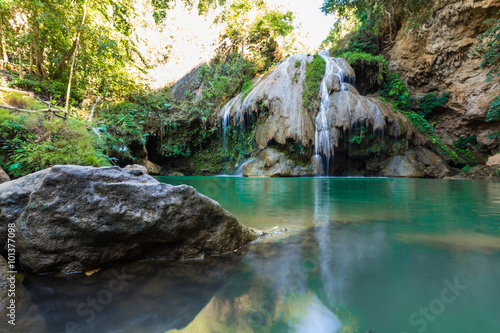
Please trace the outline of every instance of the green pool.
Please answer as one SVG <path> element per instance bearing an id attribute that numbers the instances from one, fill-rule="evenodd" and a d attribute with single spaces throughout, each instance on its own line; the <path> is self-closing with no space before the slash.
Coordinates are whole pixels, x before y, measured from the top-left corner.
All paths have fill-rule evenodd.
<path id="1" fill-rule="evenodd" d="M 364 178 L 249 179 L 237 177 L 158 177 L 160 181 L 174 185 L 187 184 L 217 201 L 247 226 L 271 232 L 242 251 L 239 259 L 209 258 L 204 262 L 131 264 L 102 271 L 87 278 L 26 277 L 25 282 L 34 303 L 42 310 L 47 332 L 65 332 L 68 321 L 73 321 L 78 332 L 316 332 L 440 333 L 500 332 L 500 182 Z M 117 271 L 125 276 L 124 289 L 112 294 L 112 300 L 100 309 L 92 309 L 86 302 L 116 281 Z"/>

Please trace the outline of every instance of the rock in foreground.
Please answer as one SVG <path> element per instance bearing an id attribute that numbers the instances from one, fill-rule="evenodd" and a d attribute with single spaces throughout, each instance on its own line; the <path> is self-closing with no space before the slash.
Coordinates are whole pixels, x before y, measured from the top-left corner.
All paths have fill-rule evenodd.
<path id="1" fill-rule="evenodd" d="M 198 258 L 207 255 L 217 255 L 236 250 L 259 237 L 255 231 L 239 224 L 236 219 L 216 202 L 196 192 L 192 187 L 163 184 L 137 170 L 129 170 L 116 167 L 97 168 L 76 166 L 56 166 L 0 185 L 0 246 L 6 253 L 7 223 L 16 223 L 17 252 L 22 270 L 38 273 L 62 271 L 69 272 L 88 270 L 117 262 L 156 257 L 172 259 Z"/>

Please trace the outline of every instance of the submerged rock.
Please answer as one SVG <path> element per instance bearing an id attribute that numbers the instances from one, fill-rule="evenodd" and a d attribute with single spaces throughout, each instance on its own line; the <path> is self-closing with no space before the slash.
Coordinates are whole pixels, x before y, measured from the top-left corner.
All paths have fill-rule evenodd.
<path id="1" fill-rule="evenodd" d="M 236 219 L 216 202 L 185 185 L 175 186 L 161 183 L 137 170 L 131 170 L 114 167 L 99 168 L 75 166 L 56 166 L 0 185 L 0 249 L 6 251 L 7 223 L 16 223 L 17 251 L 21 268 L 26 271 L 40 273 L 60 271 L 69 272 L 89 270 L 116 262 L 156 257 L 174 259 L 200 258 L 206 255 L 218 255 L 235 250 L 256 239 L 258 235 L 255 231 L 239 224 Z"/>
<path id="2" fill-rule="evenodd" d="M 243 176 L 248 177 L 291 177 L 312 176 L 315 174 L 312 167 L 304 167 L 298 166 L 295 162 L 288 159 L 284 153 L 272 148 L 267 148 L 259 154 L 257 159 L 245 164 L 243 168 Z"/>
<path id="3" fill-rule="evenodd" d="M 10 178 L 6 172 L 0 167 L 0 184 L 5 182 L 10 181 Z"/>

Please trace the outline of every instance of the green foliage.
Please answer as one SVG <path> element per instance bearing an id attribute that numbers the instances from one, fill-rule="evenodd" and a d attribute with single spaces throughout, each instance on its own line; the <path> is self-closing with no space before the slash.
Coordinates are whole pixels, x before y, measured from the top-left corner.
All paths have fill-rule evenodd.
<path id="1" fill-rule="evenodd" d="M 360 127 L 358 131 L 357 131 L 359 134 L 352 136 L 349 140 L 350 143 L 354 143 L 358 145 L 359 145 L 365 140 L 367 133 L 366 128 L 364 127 Z"/>
<path id="2" fill-rule="evenodd" d="M 383 83 L 383 82 L 388 71 L 388 61 L 381 55 L 376 56 L 368 53 L 352 52 L 345 53 L 339 54 L 337 56 L 344 58 L 348 63 L 352 65 L 358 62 L 363 63 L 369 65 L 378 65 L 379 70 L 378 73 L 378 80 L 379 84 Z"/>
<path id="3" fill-rule="evenodd" d="M 382 88 L 379 92 L 382 96 L 386 97 L 395 101 L 396 107 L 407 112 L 410 108 L 409 93 L 405 84 L 403 83 L 398 74 L 394 73 L 389 73 L 384 84 Z"/>
<path id="4" fill-rule="evenodd" d="M 245 89 L 249 87 L 249 82 L 255 75 L 255 67 L 253 63 L 236 54 L 232 54 L 227 60 L 217 56 L 210 64 L 202 66 L 198 74 L 200 81 L 204 82 L 204 88 L 202 93 L 202 97 L 195 106 L 207 113 L 214 121 L 220 108 L 239 92 L 243 90 L 243 85 L 246 84 Z"/>
<path id="5" fill-rule="evenodd" d="M 249 93 L 250 93 L 253 88 L 254 84 L 253 85 L 253 80 L 247 80 L 243 85 L 241 89 L 242 95 L 241 99 L 244 100 Z"/>
<path id="6" fill-rule="evenodd" d="M 369 54 L 374 55 L 378 54 L 378 47 L 377 36 L 373 32 L 366 30 L 357 30 L 349 39 L 348 44 L 346 47 L 336 50 L 334 50 L 336 54 L 340 54 L 349 52 L 356 53 L 365 53 Z"/>
<path id="7" fill-rule="evenodd" d="M 295 68 L 296 68 L 300 67 L 301 61 L 300 60 L 296 60 L 295 63 Z"/>
<path id="8" fill-rule="evenodd" d="M 97 116 L 98 129 L 103 139 L 106 151 L 109 156 L 123 160 L 130 160 L 134 158 L 130 147 L 135 144 L 145 144 L 147 136 L 153 133 L 162 132 L 164 128 L 168 123 L 166 110 L 170 107 L 171 97 L 168 90 L 159 90 L 161 91 L 143 92 L 131 96 L 129 100 L 107 105 L 101 109 Z M 175 149 L 173 146 L 169 149 Z"/>
<path id="9" fill-rule="evenodd" d="M 437 92 L 435 93 L 430 93 L 426 95 L 420 99 L 420 106 L 419 113 L 425 117 L 427 117 L 432 114 L 435 110 L 440 108 L 444 106 L 449 99 L 450 93 L 448 92 L 443 93 L 441 96 L 438 96 Z"/>
<path id="10" fill-rule="evenodd" d="M 500 121 L 500 96 L 498 96 L 493 99 L 487 112 L 486 118 L 486 122 Z"/>
<path id="11" fill-rule="evenodd" d="M 225 158 L 228 163 L 234 167 L 243 162 L 250 157 L 251 153 L 255 151 L 256 146 L 255 135 L 255 125 L 249 130 L 242 129 L 239 125 L 235 126 L 230 126 L 229 131 L 228 145 L 227 149 L 224 153 Z M 225 167 L 227 172 L 234 171 L 229 168 Z"/>
<path id="12" fill-rule="evenodd" d="M 489 68 L 488 74 L 488 81 L 500 75 L 500 10 L 497 14 L 498 18 L 485 21 L 486 24 L 491 24 L 491 27 L 477 38 L 476 46 L 472 52 L 479 52 L 483 53 L 484 58 L 480 66 Z"/>
<path id="13" fill-rule="evenodd" d="M 269 9 L 264 0 L 237 0 L 224 12 L 223 18 L 227 23 L 225 34 L 231 41 L 232 51 L 243 56 L 254 64 L 257 72 L 264 72 L 273 64 L 280 60 L 281 56 L 279 52 L 277 39 L 289 35 L 293 29 L 293 16 L 292 12 L 288 12 L 284 13 L 277 10 Z"/>
<path id="14" fill-rule="evenodd" d="M 311 62 L 306 62 L 306 68 L 305 79 L 303 85 L 303 90 L 302 95 L 303 101 L 303 105 L 307 110 L 312 110 L 315 101 L 318 97 L 319 88 L 321 81 L 324 76 L 326 68 L 326 63 L 324 59 L 320 56 L 316 54 Z"/>
<path id="15" fill-rule="evenodd" d="M 40 0 L 38 1 L 12 1 L 8 4 L 9 10 L 1 13 L 4 18 L 3 33 L 8 36 L 6 46 L 9 57 L 17 60 L 19 50 L 25 70 L 27 69 L 28 55 L 32 53 L 34 64 L 30 70 L 35 74 L 22 79 L 14 79 L 13 85 L 42 94 L 47 98 L 61 101 L 65 98 L 70 72 L 74 60 L 74 65 L 71 98 L 72 105 L 80 103 L 85 95 L 122 96 L 137 88 L 135 81 L 139 78 L 140 72 L 146 66 L 135 46 L 135 40 L 132 36 L 131 19 L 136 17 L 130 2 L 126 0 L 108 0 L 92 3 L 85 0 L 59 1 Z"/>
<path id="16" fill-rule="evenodd" d="M 475 158 L 470 151 L 467 146 L 469 144 L 475 147 L 478 145 L 477 138 L 476 136 L 472 136 L 468 137 L 461 137 L 457 140 L 453 142 L 453 146 L 455 147 L 455 151 L 463 157 L 472 162 L 477 160 Z"/>
<path id="17" fill-rule="evenodd" d="M 67 122 L 61 120 L 49 121 L 37 115 L 14 114 L 0 109 L 0 164 L 11 176 L 18 177 L 59 164 L 70 164 L 96 166 L 110 165 L 105 156 L 99 148 L 99 143 L 86 124 L 79 120 L 70 118 Z"/>
<path id="18" fill-rule="evenodd" d="M 33 75 L 28 74 L 25 78 L 21 79 L 15 79 L 11 81 L 8 85 L 10 87 L 16 87 L 24 90 L 31 91 L 40 95 L 50 100 L 55 100 L 61 102 L 63 102 L 66 96 L 67 84 L 60 81 L 48 79 L 47 80 L 43 80 Z M 83 95 L 83 91 L 75 89 L 72 89 L 70 98 L 71 98 L 74 104 L 81 102 Z"/>
<path id="19" fill-rule="evenodd" d="M 466 173 L 471 171 L 472 169 L 473 168 L 469 165 L 464 166 L 461 170 L 463 173 Z"/>
<path id="20" fill-rule="evenodd" d="M 487 137 L 490 139 L 495 139 L 500 138 L 500 129 L 499 131 L 495 131 L 487 132 Z"/>
<path id="21" fill-rule="evenodd" d="M 34 110 L 38 110 L 47 108 L 47 106 L 33 99 L 29 96 L 20 93 L 14 92 L 7 92 L 5 93 L 0 93 L 0 103 L 16 107 L 23 109 Z"/>
<path id="22" fill-rule="evenodd" d="M 453 145 L 457 148 L 462 150 L 466 150 L 467 148 L 467 144 L 471 144 L 473 146 L 477 147 L 478 144 L 476 136 L 471 136 L 469 137 L 460 137 L 458 140 L 454 141 Z"/>
<path id="23" fill-rule="evenodd" d="M 390 23 L 390 21 L 401 19 L 403 15 L 416 16 L 424 11 L 428 10 L 433 2 L 433 0 L 325 0 L 321 9 L 325 14 L 336 14 L 340 19 L 345 18 L 349 15 L 354 15 L 360 18 L 364 15 L 372 16 L 371 19 L 380 21 L 381 20 L 386 20 Z"/>

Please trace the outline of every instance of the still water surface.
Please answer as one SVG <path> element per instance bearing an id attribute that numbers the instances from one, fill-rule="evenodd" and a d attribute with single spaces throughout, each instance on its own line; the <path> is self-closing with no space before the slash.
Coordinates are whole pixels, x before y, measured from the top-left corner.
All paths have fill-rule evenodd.
<path id="1" fill-rule="evenodd" d="M 26 277 L 25 283 L 40 311 L 48 332 L 64 332 L 69 321 L 82 332 L 339 332 L 409 333 L 416 332 L 441 333 L 500 332 L 500 182 L 362 178 L 249 179 L 234 177 L 158 177 L 160 181 L 174 185 L 187 184 L 217 201 L 242 223 L 271 233 L 240 252 L 238 260 L 211 258 L 205 262 L 171 263 L 138 263 L 99 272 L 87 278 Z M 97 309 L 88 303 L 88 298 L 96 298 L 118 281 L 123 288 L 113 288 L 111 300 Z"/>

